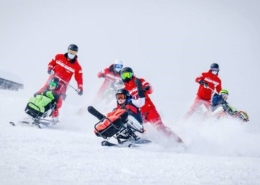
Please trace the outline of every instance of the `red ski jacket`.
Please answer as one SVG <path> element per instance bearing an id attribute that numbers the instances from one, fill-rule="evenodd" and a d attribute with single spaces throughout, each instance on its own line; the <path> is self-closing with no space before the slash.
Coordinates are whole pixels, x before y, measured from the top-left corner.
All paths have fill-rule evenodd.
<path id="1" fill-rule="evenodd" d="M 140 112 L 141 110 L 142 115 L 144 115 L 150 111 L 151 109 L 155 109 L 155 106 L 151 100 L 149 96 L 153 91 L 153 89 L 151 85 L 147 81 L 142 78 L 139 78 L 142 84 L 143 89 L 145 89 L 146 86 L 150 86 L 149 91 L 148 89 L 145 93 L 145 105 L 141 107 Z M 133 98 L 134 99 L 138 99 L 138 94 L 137 87 L 135 83 L 135 78 L 137 77 L 133 77 L 129 82 L 124 82 L 125 88 L 125 89 L 129 91 L 129 92 Z"/>
<path id="2" fill-rule="evenodd" d="M 48 69 L 52 69 L 57 77 L 68 83 L 69 83 L 73 75 L 73 73 L 78 86 L 78 89 L 83 90 L 83 77 L 82 69 L 79 63 L 78 64 L 77 55 L 74 60 L 69 60 L 67 57 L 67 53 L 65 54 L 57 54 L 51 61 L 48 65 Z"/>
<path id="3" fill-rule="evenodd" d="M 116 82 L 117 80 L 121 80 L 120 73 L 121 72 L 117 72 L 114 70 L 114 66 L 113 64 L 111 65 L 107 68 L 106 68 L 100 72 L 99 71 L 98 76 L 99 78 L 104 77 L 105 79 L 105 81 L 110 82 Z"/>
<path id="4" fill-rule="evenodd" d="M 220 78 L 216 75 L 212 74 L 213 73 L 209 70 L 208 72 L 203 72 L 201 76 L 196 78 L 195 81 L 198 83 L 202 80 L 206 82 L 207 83 L 209 87 L 210 88 L 205 88 L 203 85 L 200 85 L 198 90 L 197 95 L 198 97 L 204 100 L 210 100 L 212 96 L 212 89 L 217 91 L 219 94 L 219 92 L 222 88 L 222 86 Z"/>
<path id="5" fill-rule="evenodd" d="M 102 97 L 103 97 L 104 93 L 108 88 L 109 90 L 109 87 L 113 87 L 115 82 L 118 80 L 121 80 L 120 73 L 117 72 L 113 70 L 114 66 L 113 64 L 111 65 L 107 68 L 106 68 L 97 74 L 98 78 L 105 78 L 105 79 L 102 85 L 98 91 L 97 95 L 98 99 Z"/>

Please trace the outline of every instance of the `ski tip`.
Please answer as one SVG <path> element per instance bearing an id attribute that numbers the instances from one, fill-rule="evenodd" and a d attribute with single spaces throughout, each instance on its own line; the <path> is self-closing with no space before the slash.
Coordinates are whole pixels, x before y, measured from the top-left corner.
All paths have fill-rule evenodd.
<path id="1" fill-rule="evenodd" d="M 101 146 L 106 146 L 107 144 L 107 142 L 106 141 L 102 141 L 101 144 Z"/>
<path id="2" fill-rule="evenodd" d="M 110 142 L 108 141 L 102 141 L 101 144 L 102 146 L 106 146 L 110 147 L 111 146 L 118 147 L 118 145 Z"/>
<path id="3" fill-rule="evenodd" d="M 133 144 L 129 144 L 128 147 L 128 148 L 132 148 L 141 147 L 137 144 L 131 143 Z"/>
<path id="4" fill-rule="evenodd" d="M 8 122 L 13 126 L 15 126 L 15 123 L 13 122 Z"/>

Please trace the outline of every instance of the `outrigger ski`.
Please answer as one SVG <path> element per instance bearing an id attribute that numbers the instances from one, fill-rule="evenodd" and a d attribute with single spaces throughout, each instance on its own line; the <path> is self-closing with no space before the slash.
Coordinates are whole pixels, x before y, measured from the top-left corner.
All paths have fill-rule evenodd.
<path id="1" fill-rule="evenodd" d="M 126 143 L 118 144 L 112 143 L 108 141 L 102 141 L 101 144 L 102 146 L 106 146 L 111 147 L 111 146 L 114 147 L 130 147 L 128 148 L 133 147 L 139 147 L 133 143 Z"/>
<path id="2" fill-rule="evenodd" d="M 103 146 L 109 146 L 124 147 L 138 147 L 139 144 L 147 144 L 152 142 L 149 140 L 144 139 L 140 139 L 135 141 L 134 141 L 130 143 L 129 142 L 121 143 L 123 144 L 118 144 L 112 143 L 106 140 L 102 141 L 101 144 Z"/>
<path id="3" fill-rule="evenodd" d="M 30 125 L 29 124 L 33 126 L 35 125 L 36 126 L 41 129 L 42 128 L 41 125 L 45 125 L 43 126 L 48 127 L 51 123 L 51 121 L 46 119 L 42 119 L 38 121 L 33 120 L 31 121 L 18 121 L 18 123 L 26 124 Z M 16 126 L 17 125 L 13 122 L 11 121 L 9 122 L 12 126 Z"/>

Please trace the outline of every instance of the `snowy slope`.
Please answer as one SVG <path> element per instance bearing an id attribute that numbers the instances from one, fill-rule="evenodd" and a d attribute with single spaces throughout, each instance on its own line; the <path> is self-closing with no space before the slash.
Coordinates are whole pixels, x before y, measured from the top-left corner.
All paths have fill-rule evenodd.
<path id="1" fill-rule="evenodd" d="M 223 185 L 235 184 L 252 185 L 260 185 L 260 127 L 258 95 L 259 87 L 260 51 L 260 21 L 259 2 L 254 0 L 183 1 L 179 0 L 147 1 L 132 0 L 120 1 L 114 0 L 58 1 L 49 0 L 41 1 L 28 0 L 24 1 L 10 0 L 1 5 L 1 23 L 0 38 L 1 42 L 0 49 L 1 53 L 0 57 L 1 71 L 10 71 L 22 79 L 25 89 L 18 92 L 0 91 L 0 185 L 31 185 L 112 184 L 134 184 Z M 96 77 L 97 72 L 111 64 L 114 59 L 122 59 L 126 66 L 131 66 L 138 77 L 143 77 L 153 85 L 154 91 L 151 97 L 163 118 L 164 123 L 181 136 L 187 145 L 186 149 L 168 142 L 159 136 L 151 126 L 147 125 L 146 137 L 154 141 L 151 145 L 135 148 L 107 148 L 100 146 L 101 139 L 93 135 L 93 127 L 97 120 L 87 113 L 81 116 L 75 114 L 82 105 L 89 105 L 103 80 Z M 80 97 L 72 89 L 68 89 L 67 98 L 62 107 L 59 124 L 50 128 L 40 129 L 24 125 L 11 126 L 8 121 L 17 121 L 26 117 L 24 110 L 27 101 L 47 80 L 47 64 L 55 54 L 66 52 L 67 45 L 74 43 L 79 46 L 79 60 L 83 68 L 84 76 L 84 95 Z M 229 102 L 240 110 L 244 110 L 249 114 L 250 122 L 242 125 L 232 120 L 226 120 L 201 123 L 193 120 L 183 123 L 179 121 L 194 99 L 198 85 L 194 82 L 195 78 L 208 69 L 212 62 L 219 62 L 223 88 L 230 90 Z M 71 85 L 77 86 L 73 78 Z"/>
<path id="2" fill-rule="evenodd" d="M 100 145 L 101 139 L 96 137 L 93 132 L 93 125 L 97 121 L 87 114 L 81 117 L 77 116 L 75 112 L 77 107 L 70 105 L 65 105 L 62 112 L 61 123 L 54 127 L 40 129 L 25 125 L 18 124 L 14 127 L 8 124 L 9 121 L 16 121 L 25 117 L 23 110 L 28 99 L 23 97 L 17 93 L 0 91 L 1 112 L 0 133 L 0 179 L 1 184 L 11 185 L 22 184 L 43 184 L 47 185 L 62 184 L 157 184 L 260 184 L 260 149 L 259 144 L 260 134 L 247 131 L 246 127 L 232 121 L 216 123 L 208 123 L 208 125 L 197 125 L 175 126 L 177 133 L 181 135 L 187 144 L 187 149 L 184 149 L 162 140 L 158 140 L 154 135 L 155 131 L 147 127 L 147 132 L 153 132 L 153 134 L 148 134 L 148 138 L 156 142 L 155 143 L 137 148 L 107 148 Z"/>

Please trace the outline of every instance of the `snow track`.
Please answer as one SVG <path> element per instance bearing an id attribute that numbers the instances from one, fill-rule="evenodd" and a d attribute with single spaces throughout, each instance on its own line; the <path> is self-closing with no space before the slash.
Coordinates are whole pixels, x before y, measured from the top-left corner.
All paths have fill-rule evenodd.
<path id="1" fill-rule="evenodd" d="M 1 105 L 2 116 L 0 126 L 0 184 L 16 185 L 21 184 L 31 185 L 38 184 L 50 185 L 63 184 L 160 184 L 258 184 L 260 181 L 260 159 L 259 144 L 255 144 L 251 141 L 259 141 L 259 135 L 255 133 L 251 134 L 246 132 L 243 127 L 239 127 L 232 123 L 223 130 L 223 123 L 216 124 L 212 123 L 213 126 L 206 126 L 186 125 L 179 127 L 179 132 L 184 136 L 188 146 L 186 149 L 180 148 L 168 143 L 160 137 L 154 137 L 156 131 L 148 126 L 146 137 L 152 137 L 153 143 L 135 148 L 102 147 L 99 143 L 103 140 L 95 136 L 93 132 L 93 126 L 96 121 L 91 115 L 86 114 L 80 117 L 76 115 L 76 107 L 64 104 L 62 115 L 59 124 L 46 129 L 32 129 L 18 124 L 15 128 L 7 122 L 10 118 L 18 120 L 24 116 L 22 108 L 26 101 L 17 94 L 0 96 L 3 105 L 15 100 L 18 105 L 11 110 Z M 10 113 L 15 112 L 15 116 Z M 246 149 L 241 149 L 242 145 Z"/>

